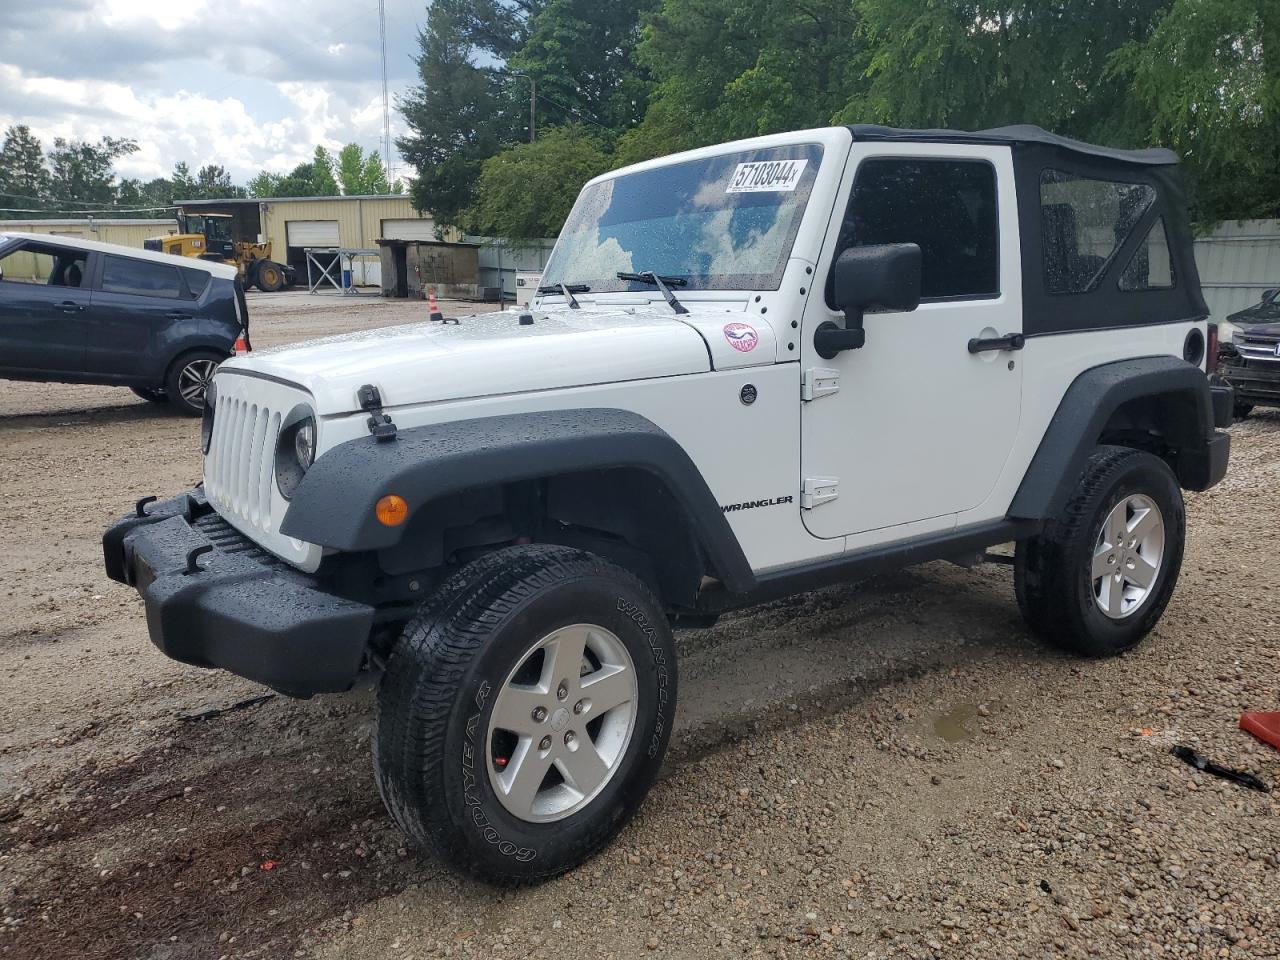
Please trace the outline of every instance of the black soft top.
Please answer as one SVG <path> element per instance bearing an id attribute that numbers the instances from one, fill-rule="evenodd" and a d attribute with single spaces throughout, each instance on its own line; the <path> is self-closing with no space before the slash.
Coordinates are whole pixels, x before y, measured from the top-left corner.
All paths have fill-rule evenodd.
<path id="1" fill-rule="evenodd" d="M 848 126 L 856 141 L 929 142 L 1006 145 L 1010 146 L 1033 145 L 1049 146 L 1076 154 L 1129 164 L 1148 166 L 1176 165 L 1179 161 L 1176 154 L 1166 148 L 1150 148 L 1134 150 L 1113 148 L 1086 143 L 1052 133 L 1032 124 L 1011 125 L 979 131 L 964 131 L 944 129 L 904 129 L 868 124 L 856 124 Z"/>
<path id="2" fill-rule="evenodd" d="M 1033 125 L 1012 125 L 983 131 L 917 130 L 858 124 L 849 127 L 855 141 L 889 143 L 931 143 L 1010 146 L 1019 211 L 1024 319 L 1024 332 L 1029 336 L 1198 320 L 1208 315 L 1194 258 L 1191 227 L 1177 155 L 1166 149 L 1123 150 L 1088 144 L 1051 133 Z M 1078 211 L 1061 202 L 1046 202 L 1042 192 L 1046 184 L 1078 178 L 1150 187 L 1156 196 L 1124 236 L 1116 235 L 1110 257 L 1090 248 L 1101 240 L 1095 225 L 1092 234 L 1078 222 Z M 1147 256 L 1139 249 L 1158 221 L 1163 220 L 1174 285 L 1133 291 L 1120 288 L 1120 274 L 1136 256 Z M 1088 272 L 1092 278 L 1086 290 L 1064 292 L 1048 282 L 1044 265 L 1051 249 L 1057 265 Z"/>

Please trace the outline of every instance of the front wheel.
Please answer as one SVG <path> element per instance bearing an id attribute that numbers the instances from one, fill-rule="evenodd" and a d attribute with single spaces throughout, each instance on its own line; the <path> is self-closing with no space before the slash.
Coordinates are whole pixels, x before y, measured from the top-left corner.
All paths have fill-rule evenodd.
<path id="1" fill-rule="evenodd" d="M 262 292 L 277 292 L 285 286 L 285 275 L 281 266 L 270 260 L 259 261 L 256 284 Z"/>
<path id="2" fill-rule="evenodd" d="M 1015 590 L 1024 618 L 1037 634 L 1060 648 L 1085 656 L 1112 656 L 1131 649 L 1154 627 L 1168 603 L 1178 579 L 1185 540 L 1185 507 L 1177 481 L 1168 465 L 1154 454 L 1130 448 L 1102 446 L 1093 454 L 1061 517 L 1048 521 L 1041 535 L 1019 542 L 1015 562 Z"/>
<path id="3" fill-rule="evenodd" d="M 608 843 L 632 817 L 658 772 L 670 735 L 676 696 L 675 650 L 665 616 L 648 590 L 634 576 L 594 555 L 563 547 L 538 545 L 509 548 L 476 560 L 445 583 L 407 626 L 390 655 L 380 687 L 374 736 L 375 775 L 386 806 L 404 833 L 454 867 L 496 883 L 522 883 L 553 876 L 579 865 Z"/>
<path id="4" fill-rule="evenodd" d="M 1245 402 L 1235 402 L 1233 409 L 1233 414 L 1235 419 L 1244 419 L 1248 417 L 1255 406 L 1251 403 Z"/>

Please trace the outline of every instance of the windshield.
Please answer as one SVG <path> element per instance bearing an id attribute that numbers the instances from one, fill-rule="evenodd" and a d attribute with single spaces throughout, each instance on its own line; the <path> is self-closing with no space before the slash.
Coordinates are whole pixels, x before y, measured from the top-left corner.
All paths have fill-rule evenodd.
<path id="1" fill-rule="evenodd" d="M 688 280 L 685 289 L 778 289 L 823 154 L 819 144 L 798 144 L 719 155 L 629 174 L 588 186 L 580 195 L 562 231 L 542 279 L 543 284 L 572 283 L 588 284 L 593 293 L 633 289 L 635 282 L 618 279 L 618 272 L 648 272 Z"/>
<path id="2" fill-rule="evenodd" d="M 191 215 L 187 217 L 188 229 L 191 233 L 204 235 L 208 240 L 230 240 L 230 218 L 208 217 L 201 215 Z"/>

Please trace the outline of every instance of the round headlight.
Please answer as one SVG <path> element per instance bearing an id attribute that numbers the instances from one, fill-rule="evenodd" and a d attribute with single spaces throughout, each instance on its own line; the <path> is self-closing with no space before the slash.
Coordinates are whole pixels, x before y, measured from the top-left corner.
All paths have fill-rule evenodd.
<path id="1" fill-rule="evenodd" d="M 316 444 L 316 421 L 304 406 L 296 409 L 285 421 L 277 440 L 275 462 L 275 473 L 277 485 L 281 494 L 287 499 L 291 499 L 307 470 L 314 463 Z"/>
<path id="2" fill-rule="evenodd" d="M 215 416 L 216 394 L 216 379 L 209 382 L 205 393 L 201 427 L 201 444 L 202 454 L 207 456 L 211 446 Z"/>
<path id="3" fill-rule="evenodd" d="M 296 458 L 304 470 L 314 462 L 315 446 L 315 425 L 313 419 L 307 418 L 294 429 L 294 449 Z"/>

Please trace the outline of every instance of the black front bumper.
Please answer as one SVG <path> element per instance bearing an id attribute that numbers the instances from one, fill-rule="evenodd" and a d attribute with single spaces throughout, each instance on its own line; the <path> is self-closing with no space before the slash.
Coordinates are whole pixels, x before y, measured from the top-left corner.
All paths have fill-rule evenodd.
<path id="1" fill-rule="evenodd" d="M 1224 358 L 1219 371 L 1234 388 L 1236 402 L 1255 405 L 1280 406 L 1280 359 L 1273 361 L 1250 359 L 1246 361 L 1237 357 Z"/>
<path id="2" fill-rule="evenodd" d="M 177 498 L 140 507 L 136 514 L 118 521 L 102 536 L 106 573 L 113 579 L 136 588 L 144 600 L 150 638 L 165 654 L 186 664 L 221 668 L 289 694 L 302 696 L 350 689 L 365 665 L 375 609 L 325 592 L 317 580 L 283 563 L 237 532 L 211 509 L 199 488 Z"/>

